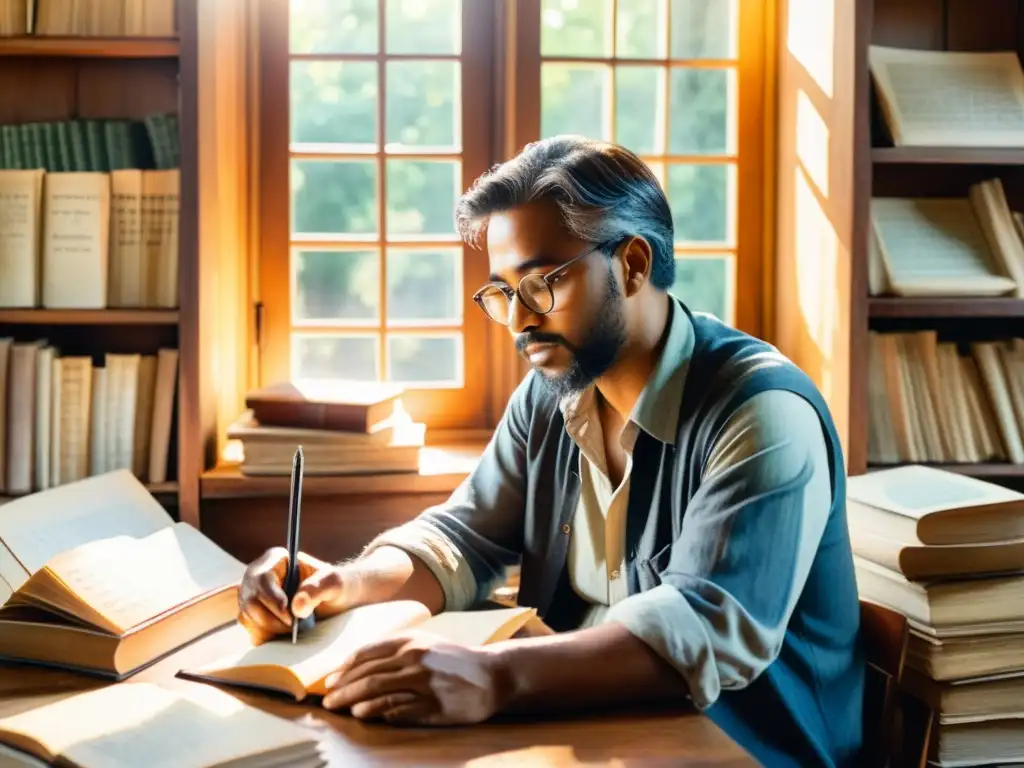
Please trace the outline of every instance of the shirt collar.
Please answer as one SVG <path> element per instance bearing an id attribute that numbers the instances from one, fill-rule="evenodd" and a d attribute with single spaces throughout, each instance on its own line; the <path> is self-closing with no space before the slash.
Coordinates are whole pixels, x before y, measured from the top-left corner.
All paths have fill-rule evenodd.
<path id="1" fill-rule="evenodd" d="M 694 334 L 691 320 L 678 301 L 670 297 L 668 331 L 662 352 L 631 413 L 630 420 L 660 442 L 670 445 L 675 443 L 678 420 L 686 377 L 694 346 Z M 587 418 L 587 413 L 593 402 L 593 385 L 582 392 L 564 396 L 559 403 L 569 433 L 575 435 Z"/>

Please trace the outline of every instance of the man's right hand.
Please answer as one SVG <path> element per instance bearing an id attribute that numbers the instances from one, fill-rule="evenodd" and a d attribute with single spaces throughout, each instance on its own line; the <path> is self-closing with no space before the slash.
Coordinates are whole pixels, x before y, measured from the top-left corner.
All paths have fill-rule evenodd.
<path id="1" fill-rule="evenodd" d="M 247 630 L 255 643 L 262 643 L 276 636 L 290 632 L 293 614 L 301 619 L 315 612 L 318 619 L 335 615 L 348 608 L 351 601 L 347 599 L 342 568 L 300 552 L 298 556 L 300 584 L 290 608 L 283 589 L 288 563 L 288 552 L 282 547 L 276 547 L 269 550 L 250 564 L 243 575 L 239 592 L 239 621 Z"/>

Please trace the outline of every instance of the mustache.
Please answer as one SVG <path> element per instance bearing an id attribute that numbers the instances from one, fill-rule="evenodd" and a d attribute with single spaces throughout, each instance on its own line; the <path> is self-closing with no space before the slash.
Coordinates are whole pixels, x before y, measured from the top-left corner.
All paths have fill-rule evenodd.
<path id="1" fill-rule="evenodd" d="M 537 331 L 537 332 L 522 333 L 516 337 L 515 342 L 516 349 L 521 354 L 525 354 L 525 348 L 531 344 L 538 344 L 547 343 L 558 344 L 571 350 L 572 346 L 562 337 L 556 334 L 545 333 Z"/>

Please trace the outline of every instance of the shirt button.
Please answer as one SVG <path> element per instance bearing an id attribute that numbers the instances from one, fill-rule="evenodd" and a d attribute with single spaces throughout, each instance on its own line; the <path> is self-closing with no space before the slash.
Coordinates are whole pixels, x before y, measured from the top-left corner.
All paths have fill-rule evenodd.
<path id="1" fill-rule="evenodd" d="M 619 571 L 616 569 L 611 572 L 611 579 L 615 580 L 616 579 L 617 579 L 619 575 Z"/>
<path id="2" fill-rule="evenodd" d="M 562 527 L 562 532 L 567 535 L 570 533 L 570 526 L 567 524 L 563 524 Z"/>

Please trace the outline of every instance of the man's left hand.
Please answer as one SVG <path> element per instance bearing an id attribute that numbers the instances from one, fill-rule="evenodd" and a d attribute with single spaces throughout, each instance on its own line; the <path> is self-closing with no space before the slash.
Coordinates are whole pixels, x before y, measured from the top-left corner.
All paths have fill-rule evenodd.
<path id="1" fill-rule="evenodd" d="M 500 675 L 496 654 L 486 649 L 463 647 L 429 635 L 405 635 L 365 646 L 325 681 L 327 690 L 322 703 L 329 710 L 351 708 L 351 714 L 358 719 L 381 719 L 391 723 L 430 725 L 472 724 L 487 720 L 501 708 Z"/>

